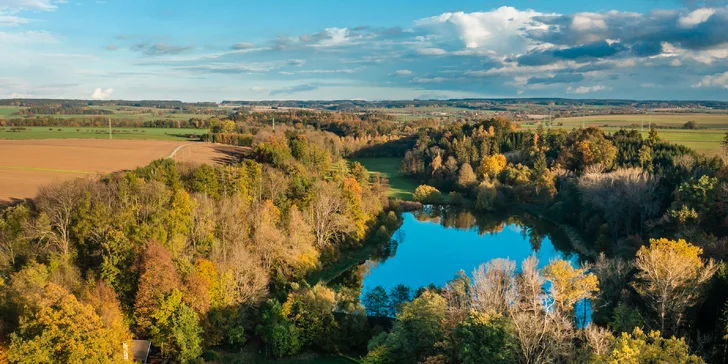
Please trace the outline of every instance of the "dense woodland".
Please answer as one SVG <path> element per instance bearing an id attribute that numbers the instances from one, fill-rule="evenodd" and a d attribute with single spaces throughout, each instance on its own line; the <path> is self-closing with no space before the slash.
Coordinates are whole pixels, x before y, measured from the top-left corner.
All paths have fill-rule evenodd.
<path id="1" fill-rule="evenodd" d="M 43 188 L 35 199 L 3 210 L 0 222 L 0 357 L 15 363 L 120 361 L 122 344 L 133 338 L 150 338 L 162 356 L 182 363 L 216 359 L 219 352 L 235 353 L 253 346 L 262 357 L 279 358 L 309 352 L 355 355 L 365 363 L 676 363 L 725 362 L 728 273 L 723 262 L 728 252 L 728 169 L 720 158 L 706 158 L 688 149 L 663 142 L 654 128 L 648 138 L 625 130 L 608 136 L 598 129 L 521 131 L 511 121 L 499 118 L 441 125 L 430 121 L 393 126 L 388 120 L 353 115 L 295 112 L 273 130 L 265 116 L 238 115 L 231 118 L 206 120 L 210 141 L 251 146 L 250 156 L 235 165 L 219 166 L 175 164 L 165 159 L 131 172 L 113 174 L 97 180 L 75 180 Z M 539 269 L 534 257 L 518 265 L 504 258 L 486 262 L 472 273 L 459 272 L 445 287 L 405 287 L 361 293 L 361 274 L 348 274 L 328 284 L 316 283 L 312 274 L 337 262 L 344 254 L 374 244 L 381 247 L 378 254 L 392 254 L 391 234 L 399 225 L 400 202 L 387 200 L 387 180 L 341 158 L 354 155 L 403 156 L 402 173 L 422 182 L 414 197 L 422 203 L 460 205 L 479 211 L 529 210 L 569 232 L 575 248 L 586 258 L 580 268 L 558 259 Z M 593 323 L 586 325 L 577 319 L 577 304 L 591 303 Z"/>

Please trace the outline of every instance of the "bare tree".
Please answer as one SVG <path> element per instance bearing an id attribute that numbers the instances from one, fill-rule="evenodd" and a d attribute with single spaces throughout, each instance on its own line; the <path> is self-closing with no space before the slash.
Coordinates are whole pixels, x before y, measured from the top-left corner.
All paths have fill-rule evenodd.
<path id="1" fill-rule="evenodd" d="M 334 183 L 326 182 L 317 186 L 316 191 L 316 197 L 311 205 L 310 212 L 311 221 L 316 239 L 316 245 L 321 249 L 336 239 L 344 236 L 355 229 L 354 225 L 346 215 L 346 203 L 340 189 Z"/>
<path id="2" fill-rule="evenodd" d="M 608 329 L 597 326 L 593 324 L 590 324 L 586 326 L 582 332 L 584 339 L 592 354 L 597 356 L 604 355 L 612 349 L 613 334 Z"/>
<path id="3" fill-rule="evenodd" d="M 498 258 L 481 265 L 472 273 L 472 277 L 473 282 L 471 290 L 472 301 L 475 308 L 482 312 L 490 310 L 500 313 L 506 312 L 510 305 L 514 300 L 516 296 L 516 289 L 514 273 L 515 271 L 515 262 L 511 260 Z"/>
<path id="4" fill-rule="evenodd" d="M 53 234 L 50 241 L 64 257 L 68 257 L 70 250 L 70 245 L 71 225 L 74 213 L 78 206 L 82 196 L 88 185 L 88 181 L 80 179 L 75 179 L 56 184 L 48 185 L 40 187 L 36 200 L 36 204 L 39 210 L 48 216 L 50 224 L 53 229 Z"/>

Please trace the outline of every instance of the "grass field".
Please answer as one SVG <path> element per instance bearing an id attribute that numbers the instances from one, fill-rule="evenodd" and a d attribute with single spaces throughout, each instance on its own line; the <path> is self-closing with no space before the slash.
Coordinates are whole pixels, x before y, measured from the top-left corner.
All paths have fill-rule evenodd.
<path id="1" fill-rule="evenodd" d="M 658 134 L 664 140 L 677 144 L 682 144 L 707 155 L 714 155 L 720 152 L 721 142 L 728 131 L 728 114 L 673 114 L 631 115 L 611 115 L 561 118 L 553 120 L 553 127 L 569 130 L 575 128 L 595 126 L 600 128 L 609 133 L 613 133 L 621 129 L 628 129 L 641 130 L 643 136 L 647 135 L 650 123 L 664 128 L 658 128 Z M 688 121 L 695 121 L 701 129 L 679 129 Z M 526 128 L 537 128 L 536 122 L 522 125 Z"/>
<path id="2" fill-rule="evenodd" d="M 106 107 L 108 106 L 91 106 L 92 109 L 106 110 L 113 111 L 115 114 L 107 115 L 72 115 L 50 114 L 36 114 L 36 116 L 43 117 L 50 117 L 66 119 L 73 118 L 81 119 L 102 117 L 113 119 L 130 119 L 142 121 L 150 121 L 163 119 L 182 120 L 187 120 L 194 118 L 206 119 L 213 116 L 212 114 L 176 113 L 165 112 L 165 109 L 155 109 L 144 107 L 116 106 Z M 24 108 L 13 106 L 0 106 L 0 119 L 15 118 L 12 114 Z"/>
<path id="3" fill-rule="evenodd" d="M 19 108 L 14 106 L 0 106 L 0 118 L 4 118 L 18 111 Z"/>
<path id="4" fill-rule="evenodd" d="M 100 127 L 27 127 L 28 130 L 20 131 L 16 132 L 10 131 L 10 127 L 0 127 L 0 139 L 18 140 L 39 139 L 108 139 L 108 129 Z M 183 129 L 161 128 L 112 128 L 112 139 L 151 140 L 189 140 L 185 135 L 190 134 L 195 134 L 199 135 L 207 132 L 203 129 Z"/>
<path id="5" fill-rule="evenodd" d="M 404 200 L 411 200 L 414 192 L 418 185 L 415 181 L 399 173 L 402 158 L 361 158 L 353 160 L 359 162 L 372 173 L 378 172 L 388 178 L 391 187 L 389 197 L 394 198 L 398 198 Z"/>
<path id="6" fill-rule="evenodd" d="M 560 118 L 554 120 L 554 124 L 563 123 L 563 126 L 568 128 L 585 126 L 614 127 L 623 127 L 632 126 L 641 127 L 643 123 L 646 130 L 650 123 L 654 124 L 659 127 L 670 127 L 679 128 L 689 121 L 696 121 L 701 128 L 710 129 L 728 129 L 728 114 L 699 114 L 695 113 L 689 114 L 669 113 L 655 113 L 657 114 L 621 115 L 605 115 L 580 117 Z"/>

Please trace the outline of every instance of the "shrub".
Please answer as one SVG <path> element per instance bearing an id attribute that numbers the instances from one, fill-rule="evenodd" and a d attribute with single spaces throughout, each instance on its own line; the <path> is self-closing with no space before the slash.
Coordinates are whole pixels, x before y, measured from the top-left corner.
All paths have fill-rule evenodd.
<path id="1" fill-rule="evenodd" d="M 421 185 L 416 188 L 413 198 L 416 201 L 424 203 L 442 203 L 442 196 L 439 190 L 431 186 L 427 185 Z"/>

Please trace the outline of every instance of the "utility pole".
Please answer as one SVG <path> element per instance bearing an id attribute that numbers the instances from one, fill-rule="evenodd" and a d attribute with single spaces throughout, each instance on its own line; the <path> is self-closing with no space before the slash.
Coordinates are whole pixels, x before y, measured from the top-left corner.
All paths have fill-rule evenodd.
<path id="1" fill-rule="evenodd" d="M 272 129 L 274 133 L 275 131 L 275 119 L 273 116 L 272 123 Z"/>
<path id="2" fill-rule="evenodd" d="M 111 124 L 111 120 L 112 119 L 108 118 L 109 132 L 109 139 L 112 139 L 112 133 Z"/>

